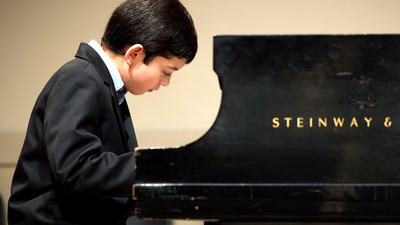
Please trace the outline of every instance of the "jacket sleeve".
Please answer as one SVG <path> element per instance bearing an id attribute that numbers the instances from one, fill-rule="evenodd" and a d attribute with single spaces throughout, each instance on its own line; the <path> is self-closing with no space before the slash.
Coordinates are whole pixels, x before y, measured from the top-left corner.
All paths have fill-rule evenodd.
<path id="1" fill-rule="evenodd" d="M 45 112 L 44 125 L 46 150 L 53 177 L 59 189 L 72 195 L 99 196 L 130 196 L 132 192 L 132 186 L 134 182 L 134 152 L 118 154 L 114 152 L 123 152 L 123 150 L 113 151 L 105 150 L 99 135 L 99 127 L 102 122 L 106 95 L 104 91 L 103 84 L 94 72 L 93 68 L 72 67 L 62 72 L 49 95 Z M 124 146 L 117 142 L 114 147 Z M 101 134 L 105 135 L 120 135 L 118 134 Z"/>

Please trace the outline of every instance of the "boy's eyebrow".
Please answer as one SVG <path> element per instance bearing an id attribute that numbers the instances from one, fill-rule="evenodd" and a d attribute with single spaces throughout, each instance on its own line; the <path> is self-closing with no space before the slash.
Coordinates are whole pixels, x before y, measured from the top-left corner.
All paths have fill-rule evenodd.
<path id="1" fill-rule="evenodd" d="M 169 68 L 173 70 L 178 71 L 178 69 L 176 67 L 172 66 L 168 66 Z"/>

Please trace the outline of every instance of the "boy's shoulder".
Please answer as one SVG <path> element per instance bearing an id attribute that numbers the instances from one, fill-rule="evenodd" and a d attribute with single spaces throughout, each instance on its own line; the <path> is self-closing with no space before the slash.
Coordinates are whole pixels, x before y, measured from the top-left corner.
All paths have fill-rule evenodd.
<path id="1" fill-rule="evenodd" d="M 80 58 L 76 58 L 66 63 L 62 66 L 54 73 L 45 86 L 42 91 L 42 94 L 49 94 L 54 91 L 59 92 L 71 93 L 75 91 L 82 90 L 84 89 L 87 92 L 104 92 L 104 82 L 102 78 L 94 66 L 88 61 Z"/>
<path id="2" fill-rule="evenodd" d="M 52 79 L 60 80 L 61 79 L 72 79 L 76 81 L 88 80 L 92 80 L 93 79 L 101 82 L 101 78 L 98 72 L 94 66 L 88 61 L 84 60 L 85 59 L 76 58 L 66 63 L 56 71 L 52 77 Z"/>

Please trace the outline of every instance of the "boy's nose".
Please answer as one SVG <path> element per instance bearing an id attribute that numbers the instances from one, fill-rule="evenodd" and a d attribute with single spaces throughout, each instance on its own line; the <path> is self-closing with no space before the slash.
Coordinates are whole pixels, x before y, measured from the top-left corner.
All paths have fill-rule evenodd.
<path id="1" fill-rule="evenodd" d="M 171 76 L 170 78 L 170 76 L 166 78 L 161 81 L 161 85 L 165 87 L 167 87 L 170 83 Z"/>

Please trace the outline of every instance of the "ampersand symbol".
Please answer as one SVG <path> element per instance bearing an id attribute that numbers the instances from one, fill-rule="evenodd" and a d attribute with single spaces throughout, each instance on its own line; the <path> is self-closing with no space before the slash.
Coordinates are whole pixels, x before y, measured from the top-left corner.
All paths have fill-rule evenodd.
<path id="1" fill-rule="evenodd" d="M 384 126 L 387 127 L 391 127 L 392 123 L 391 119 L 390 121 L 391 118 L 390 117 L 386 117 L 385 119 Z"/>

